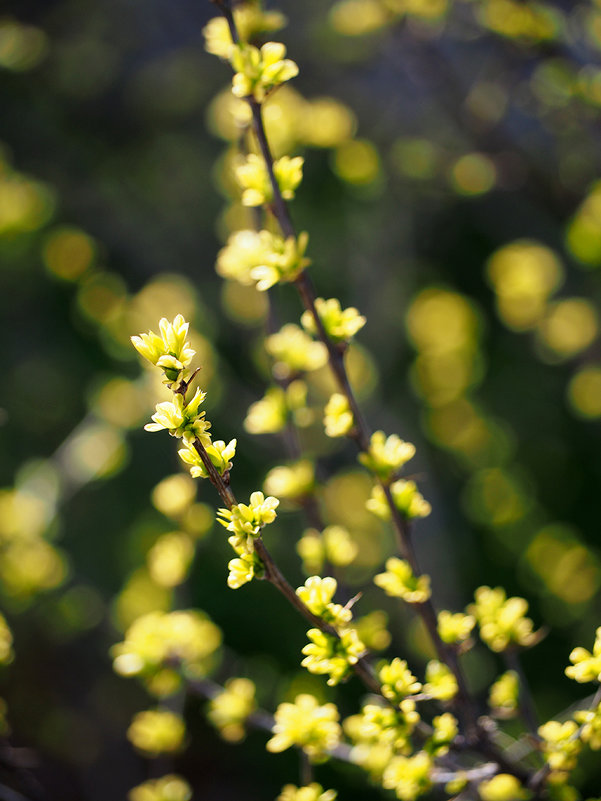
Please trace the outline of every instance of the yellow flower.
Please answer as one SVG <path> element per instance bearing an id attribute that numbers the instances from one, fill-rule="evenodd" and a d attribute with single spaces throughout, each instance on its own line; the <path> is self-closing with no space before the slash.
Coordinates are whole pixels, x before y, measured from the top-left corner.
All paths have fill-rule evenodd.
<path id="1" fill-rule="evenodd" d="M 394 658 L 390 663 L 385 662 L 379 667 L 378 674 L 382 687 L 382 694 L 396 705 L 407 696 L 420 692 L 422 688 L 421 684 L 411 672 L 408 668 L 407 662 L 398 658 Z"/>
<path id="2" fill-rule="evenodd" d="M 304 586 L 297 588 L 296 593 L 303 602 L 312 613 L 335 627 L 346 627 L 352 618 L 352 613 L 350 609 L 331 602 L 337 590 L 337 582 L 335 578 L 331 577 L 322 578 L 318 576 L 311 576 L 305 582 Z"/>
<path id="3" fill-rule="evenodd" d="M 327 350 L 323 343 L 314 341 L 299 327 L 294 324 L 286 324 L 278 332 L 267 337 L 265 344 L 267 351 L 276 361 L 274 372 L 278 378 L 286 379 L 298 372 L 315 370 L 325 365 L 328 358 Z"/>
<path id="4" fill-rule="evenodd" d="M 395 434 L 386 437 L 384 431 L 377 431 L 371 436 L 369 452 L 359 454 L 359 461 L 380 478 L 387 480 L 415 455 L 415 446 L 402 440 Z"/>
<path id="5" fill-rule="evenodd" d="M 314 696 L 306 693 L 296 696 L 294 703 L 281 703 L 275 713 L 274 735 L 266 745 L 267 750 L 276 753 L 283 751 L 292 746 L 301 747 L 311 761 L 319 761 L 327 752 L 338 745 L 341 735 L 338 710 L 334 704 L 330 703 L 320 706 Z"/>
<path id="6" fill-rule="evenodd" d="M 365 646 L 360 640 L 356 631 L 351 628 L 341 631 L 339 639 L 314 628 L 308 631 L 307 635 L 311 642 L 303 647 L 302 652 L 305 656 L 301 663 L 309 672 L 317 674 L 329 674 L 327 685 L 334 686 L 349 677 L 352 671 L 352 667 L 365 652 Z"/>
<path id="7" fill-rule="evenodd" d="M 287 48 L 282 43 L 268 42 L 259 49 L 251 45 L 242 43 L 231 49 L 229 55 L 235 73 L 232 86 L 232 92 L 237 97 L 243 98 L 252 97 L 261 104 L 269 91 L 294 77 L 298 74 L 298 66 L 294 61 L 285 58 Z"/>
<path id="8" fill-rule="evenodd" d="M 488 780 L 481 782 L 478 788 L 478 792 L 482 801 L 518 801 L 529 798 L 531 793 L 523 788 L 518 779 L 514 776 L 509 774 L 501 773 Z"/>
<path id="9" fill-rule="evenodd" d="M 244 678 L 234 678 L 227 681 L 223 690 L 210 701 L 207 716 L 210 722 L 219 729 L 223 738 L 231 742 L 239 742 L 245 735 L 244 725 L 247 719 L 256 708 L 255 691 L 255 685 L 251 680 Z"/>
<path id="10" fill-rule="evenodd" d="M 283 788 L 281 793 L 278 797 L 277 801 L 333 801 L 337 796 L 337 791 L 333 790 L 323 790 L 322 786 L 316 783 L 312 783 L 302 787 L 297 787 L 293 785 L 287 785 Z"/>
<path id="11" fill-rule="evenodd" d="M 516 672 L 510 670 L 501 675 L 492 685 L 489 694 L 489 705 L 495 714 L 506 718 L 511 716 L 517 710 L 519 695 L 519 680 Z"/>
<path id="12" fill-rule="evenodd" d="M 350 306 L 342 311 L 340 301 L 335 298 L 328 299 L 316 298 L 315 303 L 316 311 L 329 338 L 336 342 L 349 342 L 354 336 L 366 323 L 366 318 L 360 314 L 356 308 Z M 304 328 L 313 335 L 318 334 L 313 314 L 307 310 L 302 314 L 301 321 Z"/>
<path id="13" fill-rule="evenodd" d="M 344 436 L 352 430 L 354 423 L 353 415 L 346 396 L 339 393 L 334 393 L 330 398 L 324 410 L 324 423 L 326 435 L 333 438 Z"/>
<path id="14" fill-rule="evenodd" d="M 467 615 L 462 613 L 452 613 L 443 609 L 438 615 L 437 631 L 442 641 L 448 644 L 454 644 L 465 641 L 469 636 L 476 622 L 475 618 L 471 615 Z"/>
<path id="15" fill-rule="evenodd" d="M 189 324 L 180 313 L 171 323 L 164 317 L 159 322 L 160 336 L 151 331 L 130 338 L 132 343 L 138 352 L 152 364 L 163 369 L 166 381 L 169 385 L 177 383 L 182 379 L 184 370 L 190 363 L 195 353 L 186 340 L 188 334 Z"/>
<path id="16" fill-rule="evenodd" d="M 256 491 L 251 494 L 248 505 L 240 503 L 228 510 L 224 508 L 218 510 L 218 520 L 227 530 L 244 539 L 248 536 L 257 537 L 264 526 L 274 521 L 276 517 L 276 510 L 280 501 L 274 497 L 265 497 L 262 492 Z"/>
<path id="17" fill-rule="evenodd" d="M 401 479 L 394 482 L 390 487 L 393 501 L 397 509 L 408 519 L 427 517 L 431 511 L 431 506 L 418 491 L 415 482 Z M 386 520 L 390 518 L 390 509 L 381 485 L 374 485 L 371 497 L 366 504 L 366 508 L 380 518 Z"/>
<path id="18" fill-rule="evenodd" d="M 424 693 L 435 699 L 442 701 L 449 701 L 453 699 L 457 693 L 458 689 L 457 681 L 455 677 L 448 667 L 443 663 L 436 660 L 431 660 L 426 667 L 426 683 L 423 688 Z"/>
<path id="19" fill-rule="evenodd" d="M 304 459 L 292 464 L 278 466 L 269 471 L 264 482 L 265 491 L 291 501 L 298 501 L 311 493 L 315 483 L 315 472 L 313 462 Z"/>
<path id="20" fill-rule="evenodd" d="M 477 589 L 475 593 L 476 602 L 468 607 L 468 611 L 477 618 L 480 629 L 480 635 L 483 641 L 495 652 L 501 652 L 511 645 L 527 646 L 536 643 L 537 635 L 533 630 L 533 622 L 525 616 L 529 605 L 525 599 L 518 597 L 507 598 L 504 590 L 500 587 L 494 589 L 484 586 Z"/>
<path id="21" fill-rule="evenodd" d="M 168 401 L 157 404 L 155 413 L 151 418 L 154 422 L 144 425 L 145 430 L 152 432 L 163 430 L 168 430 L 170 435 L 184 439 L 185 444 L 191 444 L 198 438 L 206 448 L 211 444 L 210 436 L 207 432 L 211 425 L 205 418 L 205 412 L 198 411 L 200 405 L 207 395 L 198 388 L 192 399 L 186 404 L 181 394 L 175 394 L 173 401 Z"/>
<path id="22" fill-rule="evenodd" d="M 188 783 L 182 778 L 174 774 L 170 774 L 157 779 L 151 780 L 144 782 L 136 787 L 132 788 L 128 794 L 128 801 L 189 801 L 192 797 L 192 792 Z"/>
<path id="23" fill-rule="evenodd" d="M 569 657 L 573 665 L 566 668 L 565 672 L 567 676 L 578 682 L 582 683 L 601 680 L 601 626 L 596 631 L 596 636 L 592 654 L 584 648 L 580 647 L 574 648 Z"/>
<path id="24" fill-rule="evenodd" d="M 232 468 L 232 460 L 235 455 L 237 440 L 233 439 L 227 444 L 223 441 L 218 440 L 205 445 L 205 450 L 215 468 L 222 477 Z M 195 478 L 208 478 L 209 474 L 199 454 L 192 444 L 187 444 L 185 448 L 178 451 L 180 458 L 186 463 L 190 465 L 190 474 Z"/>
<path id="25" fill-rule="evenodd" d="M 432 761 L 428 754 L 422 751 L 411 757 L 399 756 L 393 758 L 385 769 L 382 783 L 385 789 L 390 789 L 395 791 L 397 798 L 401 801 L 413 801 L 428 790 L 431 784 L 429 776 L 432 766 Z"/>
<path id="26" fill-rule="evenodd" d="M 392 557 L 387 560 L 385 573 L 377 574 L 374 578 L 374 583 L 384 589 L 387 594 L 394 597 L 400 597 L 408 603 L 423 603 L 429 599 L 431 594 L 429 576 L 425 575 L 415 577 L 408 562 L 396 557 Z"/>
<path id="27" fill-rule="evenodd" d="M 294 281 L 311 261 L 305 255 L 309 237 L 305 231 L 297 237 L 284 238 L 265 230 L 260 231 L 240 230 L 231 235 L 226 246 L 219 252 L 216 267 L 218 274 L 246 285 L 255 285 L 259 291 L 264 291 L 277 283 Z M 246 171 L 241 173 L 256 182 L 254 189 L 249 185 L 251 193 L 247 198 L 255 197 L 251 192 L 269 193 L 269 183 L 265 181 L 266 176 L 261 167 L 255 168 L 257 162 L 252 158 L 250 171 L 246 161 Z"/>
<path id="28" fill-rule="evenodd" d="M 273 190 L 264 160 L 261 156 L 251 153 L 236 167 L 235 172 L 236 179 L 243 191 L 241 201 L 244 206 L 254 207 L 271 203 L 273 196 Z M 301 156 L 294 157 L 284 156 L 273 162 L 273 172 L 283 198 L 288 200 L 294 197 L 295 191 L 302 179 L 302 169 L 304 160 Z"/>
<path id="29" fill-rule="evenodd" d="M 178 751 L 183 743 L 185 732 L 185 727 L 182 717 L 166 709 L 144 711 L 136 714 L 127 732 L 127 737 L 137 749 L 151 756 L 157 756 L 162 753 L 172 753 Z"/>

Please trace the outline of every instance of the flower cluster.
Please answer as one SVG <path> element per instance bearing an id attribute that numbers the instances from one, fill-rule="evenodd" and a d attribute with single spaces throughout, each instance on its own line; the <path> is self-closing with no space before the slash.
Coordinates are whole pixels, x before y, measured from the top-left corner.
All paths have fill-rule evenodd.
<path id="1" fill-rule="evenodd" d="M 215 654 L 221 644 L 222 637 L 220 629 L 201 612 L 194 611 L 177 611 L 168 613 L 156 611 L 137 618 L 127 630 L 124 641 L 115 645 L 112 650 L 115 671 L 124 676 L 138 676 L 144 680 L 149 690 L 160 695 L 168 694 L 178 688 L 180 671 L 185 677 L 198 678 L 205 676 L 213 664 Z"/>
<path id="2" fill-rule="evenodd" d="M 358 547 L 347 530 L 343 526 L 332 525 L 326 527 L 321 533 L 316 529 L 307 529 L 297 544 L 297 551 L 303 561 L 304 570 L 311 575 L 320 573 L 326 561 L 335 566 L 343 567 L 352 563 L 358 553 Z"/>
<path id="3" fill-rule="evenodd" d="M 242 191 L 241 201 L 244 206 L 253 207 L 269 204 L 273 201 L 273 189 L 268 171 L 261 156 L 251 153 L 242 160 L 235 169 L 235 177 Z M 284 156 L 273 163 L 273 173 L 281 194 L 286 199 L 293 198 L 296 190 L 302 180 L 302 171 L 304 160 L 301 156 L 293 157 Z"/>
<path id="4" fill-rule="evenodd" d="M 145 710 L 136 714 L 127 732 L 128 738 L 137 749 L 147 755 L 156 757 L 160 754 L 173 753 L 178 751 L 182 746 L 186 732 L 184 722 L 181 716 L 167 709 Z"/>
<path id="5" fill-rule="evenodd" d="M 244 424 L 245 429 L 252 434 L 259 434 L 276 433 L 282 431 L 290 418 L 297 427 L 303 427 L 309 425 L 314 417 L 307 405 L 307 385 L 302 379 L 296 379 L 287 384 L 285 389 L 279 386 L 270 387 L 266 392 L 263 398 L 250 405 Z"/>
<path id="6" fill-rule="evenodd" d="M 192 791 L 188 783 L 180 777 L 174 774 L 169 774 L 160 778 L 147 781 L 133 788 L 128 795 L 128 801 L 189 801 L 192 797 Z"/>
<path id="7" fill-rule="evenodd" d="M 242 43 L 230 51 L 230 59 L 235 72 L 233 80 L 232 91 L 235 96 L 243 98 L 253 97 L 257 102 L 262 102 L 265 98 L 266 94 L 277 86 L 289 80 L 298 74 L 298 67 L 294 61 L 285 58 L 286 48 L 282 43 L 268 42 L 259 49 L 251 45 Z"/>
<path id="8" fill-rule="evenodd" d="M 292 746 L 300 747 L 313 762 L 321 761 L 328 751 L 336 747 L 340 741 L 341 733 L 338 710 L 332 702 L 320 706 L 314 696 L 307 694 L 299 694 L 293 703 L 281 703 L 275 713 L 274 735 L 267 743 L 267 749 L 275 753 L 283 751 Z"/>
<path id="9" fill-rule="evenodd" d="M 539 635 L 533 631 L 533 621 L 525 616 L 529 605 L 525 599 L 517 597 L 507 598 L 505 591 L 501 588 L 492 589 L 486 586 L 477 589 L 475 593 L 475 603 L 469 606 L 469 611 L 476 619 L 478 623 L 482 640 L 495 652 L 505 651 L 510 645 L 525 647 L 529 646 L 538 641 Z"/>
<path id="10" fill-rule="evenodd" d="M 381 587 L 388 595 L 401 598 L 408 603 L 425 603 L 430 597 L 431 593 L 429 576 L 425 575 L 416 577 L 407 561 L 391 556 L 386 563 L 386 572 L 374 576 L 374 583 Z"/>
<path id="11" fill-rule="evenodd" d="M 160 402 L 156 406 L 156 412 L 152 416 L 153 422 L 145 425 L 145 430 L 152 432 L 167 430 L 171 436 L 182 438 L 187 445 L 191 445 L 198 439 L 206 448 L 211 442 L 208 430 L 211 425 L 205 418 L 205 411 L 200 412 L 199 407 L 206 397 L 205 393 L 198 388 L 191 400 L 186 403 L 183 395 L 179 394 L 174 395 L 173 401 Z"/>
<path id="12" fill-rule="evenodd" d="M 228 541 L 238 556 L 228 563 L 229 574 L 228 579 L 228 587 L 235 589 L 250 581 L 256 576 L 262 576 L 263 566 L 254 548 L 254 538 L 258 537 L 263 527 L 274 521 L 276 517 L 276 509 L 280 501 L 274 497 L 265 497 L 262 492 L 256 491 L 250 495 L 249 504 L 235 504 L 230 509 L 222 508 L 218 510 L 217 519 L 226 529 L 232 533 Z"/>
<path id="13" fill-rule="evenodd" d="M 333 298 L 329 299 L 315 298 L 315 309 L 326 333 L 331 340 L 337 343 L 348 343 L 366 323 L 366 318 L 360 314 L 356 308 L 350 307 L 342 309 L 339 299 Z M 301 322 L 306 331 L 313 335 L 317 335 L 317 328 L 313 314 L 310 310 L 302 313 Z"/>
<path id="14" fill-rule="evenodd" d="M 185 369 L 190 363 L 195 353 L 187 340 L 189 325 L 181 314 L 176 316 L 171 324 L 166 318 L 162 318 L 159 322 L 160 337 L 152 331 L 131 337 L 131 341 L 138 352 L 153 365 L 157 366 L 163 370 L 165 381 L 168 385 L 177 388 L 185 376 Z"/>
<path id="15" fill-rule="evenodd" d="M 347 396 L 340 393 L 333 393 L 330 398 L 324 410 L 324 424 L 326 436 L 334 438 L 345 436 L 353 429 L 354 420 Z"/>
<path id="16" fill-rule="evenodd" d="M 348 678 L 353 667 L 365 652 L 365 647 L 354 628 L 345 629 L 340 632 L 339 637 L 335 637 L 316 628 L 312 628 L 307 633 L 310 642 L 302 648 L 302 652 L 305 656 L 300 665 L 315 674 L 329 674 L 327 685 L 334 686 Z"/>
<path id="17" fill-rule="evenodd" d="M 288 465 L 281 465 L 274 468 L 267 474 L 264 483 L 265 492 L 271 493 L 289 501 L 300 501 L 312 492 L 315 482 L 315 471 L 313 463 L 309 460 L 304 459 Z"/>
<path id="18" fill-rule="evenodd" d="M 228 473 L 232 467 L 232 460 L 235 456 L 237 440 L 233 439 L 226 445 L 225 441 L 217 440 L 205 445 L 204 449 L 214 467 L 215 467 L 219 475 L 223 476 Z M 186 447 L 178 451 L 179 455 L 183 462 L 190 465 L 190 474 L 195 478 L 209 478 L 209 473 L 198 451 L 192 443 L 186 443 Z"/>
<path id="19" fill-rule="evenodd" d="M 406 661 L 396 657 L 389 663 L 387 661 L 380 666 L 378 673 L 382 688 L 382 694 L 396 706 L 406 697 L 420 692 L 423 686 L 410 671 Z"/>
<path id="20" fill-rule="evenodd" d="M 250 230 L 239 230 L 230 236 L 226 245 L 219 252 L 216 264 L 216 270 L 222 277 L 237 281 L 244 285 L 255 285 L 259 291 L 265 291 L 277 283 L 293 281 L 311 262 L 305 255 L 308 243 L 308 234 L 302 233 L 297 237 L 284 238 L 267 230 L 256 231 Z"/>
<path id="21" fill-rule="evenodd" d="M 403 516 L 409 520 L 428 516 L 431 511 L 431 506 L 418 491 L 415 482 L 400 479 L 390 485 L 390 491 L 394 505 L 400 511 Z M 384 490 L 380 485 L 375 485 L 372 490 L 372 494 L 366 505 L 367 509 L 382 519 L 386 520 L 390 518 L 391 512 Z"/>
<path id="22" fill-rule="evenodd" d="M 210 700 L 207 714 L 208 720 L 219 729 L 220 733 L 224 739 L 230 742 L 238 742 L 244 738 L 245 732 L 244 723 L 256 708 L 255 691 L 255 684 L 247 678 L 234 678 L 227 681 L 223 690 Z"/>
<path id="23" fill-rule="evenodd" d="M 298 787 L 291 785 L 287 785 L 283 788 L 281 793 L 278 797 L 277 801 L 334 801 L 338 793 L 334 790 L 324 790 L 322 786 L 316 783 L 312 783 L 309 785 Z"/>
<path id="24" fill-rule="evenodd" d="M 280 331 L 269 336 L 265 342 L 266 351 L 276 360 L 274 371 L 278 378 L 286 379 L 300 372 L 315 370 L 325 365 L 327 361 L 327 351 L 323 343 L 314 341 L 298 326 L 290 323 L 283 326 Z"/>
<path id="25" fill-rule="evenodd" d="M 258 4 L 249 4 L 242 6 L 235 6 L 233 10 L 233 17 L 239 37 L 242 42 L 247 42 L 256 35 L 276 31 L 283 27 L 286 21 L 284 15 L 276 11 L 263 11 Z M 202 31 L 205 38 L 205 47 L 208 52 L 224 59 L 229 59 L 234 45 L 228 23 L 225 17 L 215 17 L 210 20 Z"/>
<path id="26" fill-rule="evenodd" d="M 461 613 L 452 613 L 443 609 L 438 615 L 437 626 L 437 630 L 440 637 L 443 642 L 449 644 L 458 644 L 466 641 L 469 637 L 476 623 L 474 616 Z"/>
<path id="27" fill-rule="evenodd" d="M 383 431 L 375 431 L 371 438 L 368 452 L 359 454 L 359 461 L 363 464 L 373 473 L 386 482 L 409 461 L 415 454 L 415 446 L 402 440 L 394 434 L 387 437 Z"/>
<path id="28" fill-rule="evenodd" d="M 519 681 L 518 674 L 514 671 L 509 670 L 502 674 L 493 684 L 490 689 L 488 703 L 496 716 L 504 718 L 511 717 L 517 711 L 519 699 Z"/>
<path id="29" fill-rule="evenodd" d="M 583 647 L 578 647 L 573 650 L 570 655 L 570 660 L 573 664 L 566 668 L 565 672 L 567 676 L 580 683 L 584 683 L 592 681 L 601 681 L 601 626 L 596 631 L 596 636 L 592 654 Z"/>

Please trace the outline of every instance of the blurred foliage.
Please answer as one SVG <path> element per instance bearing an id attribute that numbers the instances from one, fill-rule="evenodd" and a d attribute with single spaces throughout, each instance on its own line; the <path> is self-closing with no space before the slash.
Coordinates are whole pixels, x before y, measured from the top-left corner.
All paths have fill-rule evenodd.
<path id="1" fill-rule="evenodd" d="M 213 430 L 238 441 L 235 481 L 243 498 L 267 477 L 291 498 L 269 535 L 269 545 L 293 583 L 304 579 L 295 544 L 304 531 L 302 560 L 319 559 L 294 498 L 313 476 L 269 471 L 284 458 L 279 434 L 251 435 L 295 407 L 290 393 L 248 413 L 264 396 L 270 367 L 260 347 L 266 298 L 216 276 L 214 263 L 232 228 L 252 222 L 252 212 L 237 201 L 234 148 L 248 108 L 228 91 L 230 71 L 204 52 L 202 29 L 215 10 L 208 2 L 149 0 L 6 0 L 0 19 L 0 315 L 6 347 L 0 415 L 0 589 L 10 632 L 2 630 L 1 722 L 7 750 L 0 781 L 28 798 L 105 801 L 153 779 L 154 764 L 135 752 L 125 737 L 133 715 L 139 716 L 132 742 L 151 753 L 157 745 L 142 724 L 157 715 L 140 689 L 111 672 L 109 651 L 138 616 L 200 607 L 223 632 L 225 645 L 214 657 L 224 678 L 241 669 L 255 681 L 259 702 L 270 708 L 307 690 L 326 700 L 324 683 L 299 669 L 304 624 L 260 583 L 233 592 L 226 586 L 228 547 L 212 520 L 217 498 L 183 474 L 171 441 L 140 431 L 162 386 L 139 365 L 128 338 L 180 313 L 190 320 Z M 304 177 L 292 209 L 300 230 L 310 232 L 311 272 L 320 294 L 358 308 L 368 319 L 349 355 L 349 370 L 373 424 L 418 444 L 416 473 L 434 514 L 420 524 L 417 548 L 439 604 L 462 609 L 482 582 L 528 597 L 535 626 L 547 623 L 552 632 L 525 660 L 543 719 L 574 703 L 579 693 L 562 674 L 573 644 L 590 641 L 600 617 L 601 566 L 597 542 L 601 392 L 601 195 L 598 132 L 601 116 L 601 6 L 596 2 L 518 2 L 514 0 L 309 0 L 301 4 L 282 0 L 288 52 L 302 67 L 299 77 L 276 93 L 266 108 L 266 125 L 275 153 L 304 156 Z M 220 742 L 201 714 L 202 703 L 175 696 L 180 708 L 161 711 L 171 751 L 186 737 L 190 750 L 160 759 L 161 773 L 183 772 L 198 799 L 273 798 L 298 770 L 293 755 L 266 755 L 263 734 L 251 733 L 242 749 Z M 321 411 L 299 422 L 302 449 L 318 462 L 319 502 L 358 556 L 343 572 L 348 589 L 372 597 L 369 580 L 393 551 L 389 530 L 364 510 L 371 486 L 345 442 L 324 436 Z M 392 602 L 386 606 L 395 648 L 423 666 L 431 656 L 422 629 Z M 504 666 L 476 649 L 466 664 L 472 685 L 482 693 Z M 300 390 L 321 410 L 336 388 L 324 367 Z M 343 798 L 378 798 L 377 791 L 357 785 L 355 770 L 342 765 L 335 780 Z M 274 290 L 281 321 L 298 323 L 301 309 L 291 288 Z M 584 792 L 598 792 L 599 768 L 591 761 L 577 774 Z M 293 348 L 292 336 L 271 351 L 284 365 Z M 353 681 L 343 691 L 351 706 L 362 691 Z M 159 698 L 172 677 L 152 676 Z M 376 638 L 384 623 L 374 620 L 363 639 Z M 135 798 L 156 798 L 158 784 L 150 784 Z M 189 797 L 176 778 L 177 799 Z"/>

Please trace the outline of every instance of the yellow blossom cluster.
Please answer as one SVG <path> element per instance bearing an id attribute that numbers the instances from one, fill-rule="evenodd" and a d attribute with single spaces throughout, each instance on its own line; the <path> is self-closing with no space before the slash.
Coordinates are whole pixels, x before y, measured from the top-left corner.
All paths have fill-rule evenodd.
<path id="1" fill-rule="evenodd" d="M 310 694 L 299 694 L 292 703 L 281 703 L 275 713 L 275 721 L 273 729 L 273 737 L 267 742 L 267 749 L 275 753 L 283 751 L 292 746 L 296 746 L 304 751 L 312 762 L 320 762 L 329 750 L 333 749 L 339 743 L 342 731 L 338 722 L 340 713 L 332 702 L 322 705 Z"/>
<path id="2" fill-rule="evenodd" d="M 480 629 L 480 635 L 483 640 L 493 651 L 500 652 L 512 645 L 526 647 L 535 643 L 539 637 L 533 630 L 533 621 L 525 616 L 529 605 L 525 599 L 517 597 L 507 598 L 505 591 L 501 588 L 492 589 L 484 586 L 477 589 L 475 593 L 475 603 L 470 606 L 468 611 L 476 618 Z"/>
<path id="3" fill-rule="evenodd" d="M 224 739 L 231 742 L 238 742 L 244 738 L 245 734 L 244 724 L 256 707 L 255 693 L 256 689 L 254 684 L 251 680 L 244 678 L 232 678 L 226 682 L 223 690 L 210 700 L 207 714 L 208 720 L 217 728 Z"/>

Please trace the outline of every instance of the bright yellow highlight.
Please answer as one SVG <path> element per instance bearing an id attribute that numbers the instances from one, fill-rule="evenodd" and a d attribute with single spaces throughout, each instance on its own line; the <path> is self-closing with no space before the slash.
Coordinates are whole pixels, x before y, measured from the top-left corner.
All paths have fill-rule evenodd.
<path id="1" fill-rule="evenodd" d="M 55 230 L 49 235 L 44 245 L 43 254 L 44 261 L 49 271 L 56 276 L 67 281 L 75 281 L 90 268 L 95 257 L 95 246 L 93 240 L 84 232 L 76 228 L 64 227 Z"/>
<path id="2" fill-rule="evenodd" d="M 587 419 L 595 419 L 601 416 L 601 367 L 590 366 L 578 371 L 572 378 L 568 387 L 568 398 L 573 409 L 578 415 Z"/>
<path id="3" fill-rule="evenodd" d="M 380 158 L 376 148 L 370 141 L 354 139 L 343 143 L 334 152 L 333 168 L 338 177 L 350 184 L 359 186 L 371 184 L 380 176 Z"/>
<path id="4" fill-rule="evenodd" d="M 524 789 L 516 777 L 507 773 L 502 773 L 480 783 L 478 788 L 478 792 L 482 801 L 521 801 L 529 798 L 531 794 L 528 790 Z"/>
<path id="5" fill-rule="evenodd" d="M 341 729 L 338 722 L 339 716 L 336 706 L 331 703 L 320 706 L 315 698 L 307 693 L 296 696 L 294 703 L 281 703 L 275 713 L 274 735 L 266 745 L 267 750 L 276 753 L 280 752 L 294 745 L 302 749 L 313 763 L 322 760 L 326 752 L 338 745 L 341 735 Z"/>
<path id="6" fill-rule="evenodd" d="M 181 717 L 166 709 L 144 711 L 136 714 L 127 732 L 127 737 L 137 749 L 150 756 L 155 757 L 160 754 L 177 752 L 181 748 L 185 735 L 185 726 Z"/>
<path id="7" fill-rule="evenodd" d="M 127 794 L 128 801 L 189 801 L 192 797 L 192 791 L 188 783 L 182 778 L 174 774 L 169 774 L 158 779 L 150 780 L 143 783 L 134 788 Z"/>
<path id="8" fill-rule="evenodd" d="M 163 587 L 176 587 L 186 579 L 194 554 L 194 546 L 190 537 L 182 532 L 173 532 L 160 536 L 149 551 L 147 557 L 148 570 L 151 578 Z"/>
<path id="9" fill-rule="evenodd" d="M 223 690 L 211 700 L 207 714 L 208 720 L 217 728 L 224 739 L 230 742 L 240 742 L 245 736 L 244 723 L 256 708 L 255 691 L 255 684 L 247 678 L 234 678 L 227 681 Z"/>
<path id="10" fill-rule="evenodd" d="M 566 232 L 566 243 L 573 256 L 583 264 L 589 267 L 596 267 L 601 265 L 601 181 L 593 184 L 589 194 L 581 204 L 568 226 Z"/>
<path id="11" fill-rule="evenodd" d="M 498 314 L 507 326 L 516 331 L 525 331 L 534 327 L 544 316 L 548 300 L 562 283 L 564 270 L 558 256 L 549 248 L 537 242 L 528 240 L 518 240 L 497 250 L 490 259 L 487 266 L 488 277 L 495 291 Z"/>
<path id="12" fill-rule="evenodd" d="M 566 603 L 571 604 L 585 603 L 593 597 L 601 583 L 601 574 L 597 558 L 582 544 L 571 530 L 565 527 L 551 525 L 540 530 L 528 546 L 526 557 L 531 567 L 542 579 L 549 591 Z"/>
<path id="13" fill-rule="evenodd" d="M 583 298 L 571 298 L 555 302 L 549 308 L 547 314 L 540 324 L 538 330 L 539 341 L 559 359 L 567 359 L 576 355 L 588 347 L 597 336 L 599 327 L 597 312 L 591 303 Z"/>

